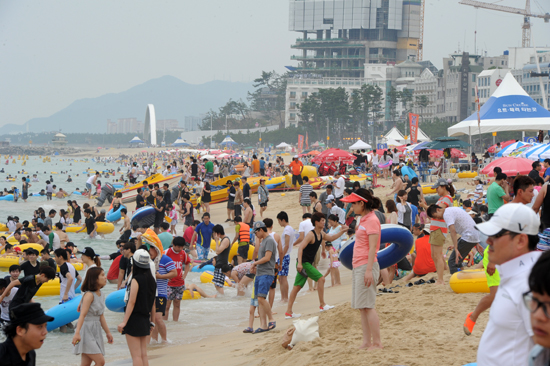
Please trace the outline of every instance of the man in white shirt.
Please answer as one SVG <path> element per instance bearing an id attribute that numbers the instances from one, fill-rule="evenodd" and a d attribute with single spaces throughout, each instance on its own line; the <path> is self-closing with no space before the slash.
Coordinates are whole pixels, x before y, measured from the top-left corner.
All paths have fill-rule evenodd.
<path id="1" fill-rule="evenodd" d="M 489 221 L 475 226 L 482 233 L 488 236 L 487 243 L 489 247 L 488 253 L 490 262 L 496 264 L 500 274 L 501 282 L 490 310 L 489 321 L 480 341 L 478 349 L 477 362 L 478 366 L 508 366 L 527 365 L 529 351 L 533 346 L 533 332 L 530 321 L 530 313 L 523 301 L 523 294 L 529 291 L 528 278 L 534 264 L 540 256 L 541 252 L 535 251 L 539 238 L 538 233 L 540 220 L 533 210 L 522 204 L 510 203 L 499 208 Z"/>
<path id="2" fill-rule="evenodd" d="M 454 207 L 442 208 L 432 203 L 427 211 L 428 217 L 445 221 L 454 246 L 454 250 L 449 257 L 448 262 L 450 273 L 453 274 L 459 270 L 462 266 L 462 262 L 464 258 L 480 241 L 479 234 L 475 228 L 475 223 L 470 214 L 460 207 Z M 459 240 L 457 234 L 461 236 Z"/>
<path id="3" fill-rule="evenodd" d="M 326 202 L 325 203 L 329 209 L 329 214 L 332 214 L 337 216 L 338 217 L 338 221 L 341 225 L 345 224 L 345 217 L 346 215 L 344 210 L 336 205 L 336 202 L 334 196 L 330 195 L 329 195 Z"/>
<path id="4" fill-rule="evenodd" d="M 335 176 L 338 180 L 333 184 L 334 188 L 334 196 L 336 200 L 336 205 L 339 207 L 343 207 L 343 203 L 340 202 L 340 199 L 343 198 L 343 194 L 345 189 L 345 180 L 343 176 L 338 172 L 337 173 L 336 171 Z"/>
<path id="5" fill-rule="evenodd" d="M 289 220 L 288 215 L 285 211 L 281 211 L 277 216 L 277 219 L 280 226 L 284 228 L 281 239 L 283 250 L 282 249 L 283 256 L 280 260 L 281 268 L 278 274 L 279 284 L 280 282 L 281 302 L 288 302 L 288 297 L 289 287 L 287 278 L 289 273 L 290 257 L 293 247 L 295 240 L 296 240 L 295 231 L 288 223 Z"/>
<path id="6" fill-rule="evenodd" d="M 299 235 L 297 239 L 295 241 L 293 245 L 296 246 L 300 245 L 306 234 L 311 231 L 315 229 L 311 221 L 312 214 L 310 213 L 304 213 L 302 217 L 303 221 L 299 224 L 299 229 L 298 231 Z"/>

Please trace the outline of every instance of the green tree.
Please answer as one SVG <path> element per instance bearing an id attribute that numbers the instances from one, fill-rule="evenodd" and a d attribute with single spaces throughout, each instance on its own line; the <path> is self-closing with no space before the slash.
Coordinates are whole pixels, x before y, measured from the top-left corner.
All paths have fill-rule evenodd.
<path id="1" fill-rule="evenodd" d="M 286 101 L 286 89 L 288 73 L 284 75 L 280 75 L 273 71 L 270 72 L 262 71 L 261 77 L 255 79 L 253 85 L 256 90 L 251 93 L 249 91 L 247 98 L 251 104 L 251 110 L 262 112 L 263 116 L 269 121 L 277 120 L 279 122 L 280 128 L 284 128 L 284 113 Z"/>
<path id="2" fill-rule="evenodd" d="M 368 122 L 373 122 L 373 128 L 372 132 L 374 132 L 374 127 L 377 123 L 383 110 L 383 92 L 381 88 L 376 85 L 367 84 L 363 84 L 361 88 L 352 92 L 350 108 L 351 115 L 354 116 L 357 126 L 356 131 L 360 131 L 361 135 L 368 140 L 369 135 Z"/>
<path id="3" fill-rule="evenodd" d="M 389 105 L 389 115 L 390 121 L 395 121 L 398 119 L 397 108 L 398 102 L 400 101 L 401 97 L 401 93 L 396 90 L 395 87 L 391 86 L 386 95 L 386 100 Z"/>
<path id="4" fill-rule="evenodd" d="M 422 119 L 423 117 L 424 108 L 428 107 L 431 104 L 429 99 L 426 95 L 422 95 L 420 96 L 416 96 L 415 100 L 415 104 L 420 110 L 420 115 Z"/>

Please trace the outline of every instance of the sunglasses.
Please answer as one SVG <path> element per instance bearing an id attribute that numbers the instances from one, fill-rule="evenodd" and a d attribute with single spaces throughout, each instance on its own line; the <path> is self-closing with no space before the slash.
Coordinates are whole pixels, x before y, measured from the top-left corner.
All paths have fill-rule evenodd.
<path id="1" fill-rule="evenodd" d="M 530 291 L 523 294 L 523 300 L 526 307 L 530 312 L 530 313 L 534 313 L 540 308 L 542 308 L 543 312 L 548 319 L 550 319 L 550 302 L 542 302 L 532 296 L 532 292 Z"/>
<path id="2" fill-rule="evenodd" d="M 503 236 L 513 234 L 509 231 L 504 231 L 504 230 L 494 235 L 490 236 L 489 237 L 489 238 L 496 239 L 503 237 Z"/>

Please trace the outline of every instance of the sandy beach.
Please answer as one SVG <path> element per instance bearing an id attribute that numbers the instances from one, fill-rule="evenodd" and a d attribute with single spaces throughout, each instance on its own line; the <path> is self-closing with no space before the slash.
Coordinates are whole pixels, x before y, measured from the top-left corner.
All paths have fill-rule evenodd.
<path id="1" fill-rule="evenodd" d="M 325 301 L 337 308 L 320 314 L 317 293 L 303 290 L 304 294 L 298 298 L 293 310 L 306 319 L 319 315 L 320 338 L 312 342 L 299 343 L 292 351 L 284 350 L 280 345 L 283 334 L 292 324 L 292 320 L 283 319 L 286 305 L 276 301 L 274 308 L 277 328 L 270 332 L 254 335 L 241 333 L 247 325 L 238 326 L 230 333 L 209 337 L 190 344 L 174 346 L 151 346 L 149 353 L 151 365 L 175 364 L 181 361 L 184 354 L 186 363 L 196 365 L 223 364 L 227 366 L 236 365 L 263 365 L 267 366 L 293 363 L 303 365 L 406 365 L 410 366 L 461 365 L 475 361 L 479 340 L 488 319 L 488 312 L 481 314 L 472 336 L 465 336 L 462 327 L 466 314 L 472 311 L 483 294 L 455 294 L 448 285 L 440 286 L 428 284 L 407 288 L 402 280 L 392 283 L 402 286 L 395 289 L 400 293 L 378 295 L 376 307 L 380 317 L 382 338 L 384 350 L 371 351 L 357 350 L 361 339 L 360 312 L 350 309 L 351 287 L 351 271 L 340 267 L 342 286 L 325 289 Z M 302 209 L 298 204 L 298 192 L 288 192 L 284 194 L 271 192 L 268 209 L 264 217 L 274 218 L 279 211 L 284 210 L 289 214 L 290 223 L 296 230 L 301 220 Z M 226 219 L 226 203 L 212 205 L 212 221 L 218 224 Z M 386 187 L 375 188 L 375 193 L 384 203 L 392 181 L 380 179 L 379 183 Z M 457 189 L 471 189 L 464 179 L 454 183 Z M 320 262 L 321 273 L 328 268 L 328 259 Z M 123 360 L 112 364 L 125 364 L 130 360 Z M 295 268 L 288 279 L 293 282 Z M 275 231 L 281 232 L 281 228 L 275 223 Z M 445 278 L 447 283 L 451 275 L 447 272 Z M 248 314 L 248 307 L 243 307 L 243 313 Z M 183 306 L 181 318 L 185 318 L 185 310 Z M 257 202 L 256 194 L 252 203 Z"/>

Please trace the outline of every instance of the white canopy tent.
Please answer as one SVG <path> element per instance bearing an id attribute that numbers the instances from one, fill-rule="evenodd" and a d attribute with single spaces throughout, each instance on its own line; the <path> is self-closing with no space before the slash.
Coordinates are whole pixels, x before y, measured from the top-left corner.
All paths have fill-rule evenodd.
<path id="1" fill-rule="evenodd" d="M 384 137 L 387 141 L 389 146 L 389 141 L 392 140 L 399 142 L 397 143 L 399 144 L 395 146 L 403 145 L 405 143 L 405 139 L 403 135 L 396 127 L 393 127 Z"/>
<path id="2" fill-rule="evenodd" d="M 550 129 L 550 112 L 542 107 L 532 99 L 518 83 L 511 73 L 507 73 L 501 84 L 480 110 L 480 128 L 478 125 L 477 112 L 458 124 L 448 128 L 448 136 L 453 136 L 468 135 L 472 136 L 481 133 L 487 133 L 505 131 L 537 131 L 541 130 L 546 131 Z"/>
<path id="3" fill-rule="evenodd" d="M 367 149 L 372 149 L 372 146 L 369 144 L 360 139 L 348 148 L 350 149 L 348 150 Z"/>
<path id="4" fill-rule="evenodd" d="M 419 128 L 418 127 L 417 137 L 417 141 L 420 142 L 431 141 L 431 139 Z"/>
<path id="5" fill-rule="evenodd" d="M 283 142 L 281 143 L 275 147 L 279 149 L 284 148 L 289 148 L 292 146 L 284 142 Z"/>

